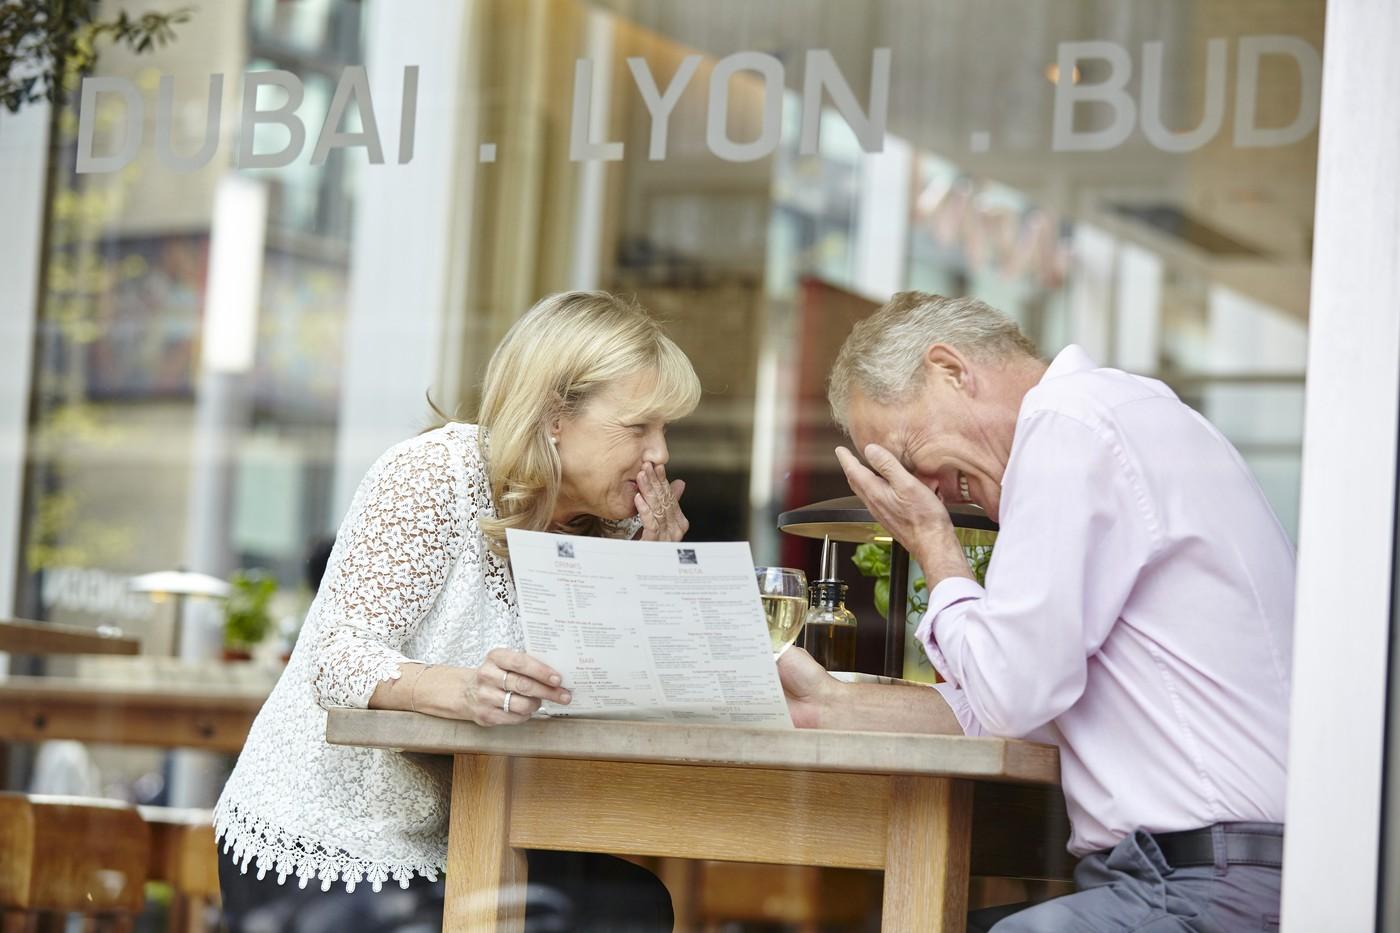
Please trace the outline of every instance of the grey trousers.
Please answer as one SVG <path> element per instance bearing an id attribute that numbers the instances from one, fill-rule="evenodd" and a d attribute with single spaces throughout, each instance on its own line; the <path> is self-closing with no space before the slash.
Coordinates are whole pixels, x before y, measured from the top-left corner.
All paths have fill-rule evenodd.
<path id="1" fill-rule="evenodd" d="M 1016 905 L 979 910 L 969 915 L 968 933 L 1125 933 L 1129 931 L 1215 933 L 1252 933 L 1279 929 L 1280 869 L 1248 865 L 1227 865 L 1223 860 L 1223 831 L 1216 826 L 1216 865 L 1172 869 L 1149 834 L 1141 830 L 1125 838 L 1113 850 L 1091 854 L 1082 859 L 1075 870 L 1076 893 L 1031 906 Z M 1275 824 L 1237 823 L 1237 827 L 1255 832 L 1282 832 Z"/>

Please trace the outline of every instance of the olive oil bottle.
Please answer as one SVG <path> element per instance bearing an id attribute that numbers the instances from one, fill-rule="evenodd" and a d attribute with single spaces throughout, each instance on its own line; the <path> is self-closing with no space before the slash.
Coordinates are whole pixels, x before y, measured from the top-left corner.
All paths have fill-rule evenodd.
<path id="1" fill-rule="evenodd" d="M 844 606 L 848 585 L 835 579 L 817 581 L 813 587 L 812 607 L 808 609 L 804 630 L 804 648 L 828 671 L 854 671 L 856 656 L 856 616 Z"/>

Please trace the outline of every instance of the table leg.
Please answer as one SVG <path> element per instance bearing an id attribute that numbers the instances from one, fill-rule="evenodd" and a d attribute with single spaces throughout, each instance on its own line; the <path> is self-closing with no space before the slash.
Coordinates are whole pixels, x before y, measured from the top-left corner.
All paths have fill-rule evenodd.
<path id="1" fill-rule="evenodd" d="M 467 754 L 455 756 L 452 785 L 444 918 L 444 929 L 470 931 L 474 933 L 519 933 L 523 928 L 526 873 L 525 855 L 509 845 L 511 762 L 503 757 Z"/>
<path id="2" fill-rule="evenodd" d="M 695 929 L 698 863 L 690 859 L 662 858 L 658 866 L 657 875 L 667 889 L 672 899 L 674 922 L 674 932 L 681 933 Z"/>
<path id="3" fill-rule="evenodd" d="M 882 922 L 883 930 L 918 930 L 933 933 L 961 933 L 965 930 L 969 876 L 972 785 L 965 781 L 943 778 L 896 776 L 891 781 Z"/>

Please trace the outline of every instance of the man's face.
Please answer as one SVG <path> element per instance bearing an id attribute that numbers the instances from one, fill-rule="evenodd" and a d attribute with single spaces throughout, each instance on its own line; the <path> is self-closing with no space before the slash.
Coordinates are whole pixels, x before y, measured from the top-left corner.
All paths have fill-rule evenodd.
<path id="1" fill-rule="evenodd" d="M 995 409 L 987 381 L 995 373 L 980 371 L 974 374 L 980 392 L 970 394 L 968 374 L 929 366 L 924 383 L 905 398 L 887 403 L 876 402 L 857 390 L 849 403 L 847 418 L 856 453 L 862 455 L 867 444 L 878 444 L 893 454 L 910 473 L 938 495 L 943 503 L 970 502 L 981 506 L 994 521 L 998 518 L 1002 479 L 1010 446 L 1009 437 L 999 439 L 1000 428 Z"/>

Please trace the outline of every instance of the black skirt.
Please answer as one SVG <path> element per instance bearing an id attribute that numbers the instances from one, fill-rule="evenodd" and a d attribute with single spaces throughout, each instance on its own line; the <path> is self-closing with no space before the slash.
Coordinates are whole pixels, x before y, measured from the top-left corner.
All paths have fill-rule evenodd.
<path id="1" fill-rule="evenodd" d="M 218 866 L 227 933 L 425 933 L 442 929 L 445 882 L 415 877 L 406 890 L 390 881 L 377 893 L 363 882 L 348 894 L 342 881 L 324 893 L 313 879 L 303 890 L 294 877 L 279 885 L 271 872 L 260 882 L 253 867 L 244 875 L 230 855 L 221 854 Z M 567 931 L 624 931 L 628 933 L 671 933 L 674 921 L 670 895 L 653 873 L 623 859 L 597 854 L 528 850 L 525 933 L 563 933 Z"/>

